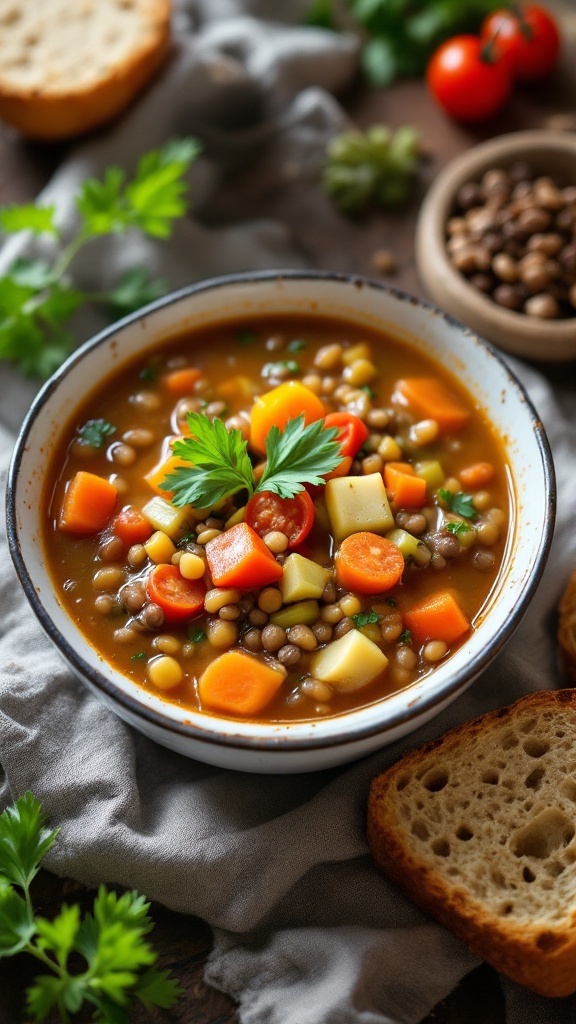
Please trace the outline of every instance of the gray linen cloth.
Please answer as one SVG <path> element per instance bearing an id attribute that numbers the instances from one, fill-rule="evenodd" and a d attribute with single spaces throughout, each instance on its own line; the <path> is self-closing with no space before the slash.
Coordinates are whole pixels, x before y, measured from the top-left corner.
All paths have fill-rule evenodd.
<path id="1" fill-rule="evenodd" d="M 532 691 L 558 685 L 554 638 L 554 608 L 576 558 L 576 424 L 569 417 L 575 394 L 567 373 L 557 395 L 543 375 L 518 362 L 514 365 L 540 412 L 554 450 L 558 474 L 559 516 L 552 554 L 537 595 L 520 627 L 494 666 L 437 719 L 403 742 L 343 769 L 293 776 L 253 776 L 206 767 L 157 746 L 112 715 L 71 675 L 40 630 L 19 589 L 2 534 L 0 568 L 0 807 L 31 788 L 62 835 L 46 863 L 55 872 L 93 885 L 101 881 L 135 887 L 177 911 L 202 916 L 214 929 L 215 941 L 206 979 L 238 1000 L 242 1024 L 415 1024 L 478 963 L 448 932 L 426 918 L 373 868 L 365 839 L 365 807 L 370 780 L 406 748 L 441 734 L 453 725 Z M 225 183 L 258 161 L 269 190 L 313 189 L 327 138 L 347 122 L 334 96 L 352 79 L 358 58 L 354 39 L 299 26 L 305 3 L 207 2 L 177 8 L 175 54 L 163 75 L 119 125 L 76 148 L 43 193 L 42 201 L 56 203 L 61 224 L 73 225 L 72 193 L 79 181 L 114 162 L 131 170 L 138 156 L 170 136 L 197 133 L 205 142 L 205 154 L 189 172 L 194 208 L 167 245 L 136 238 L 100 240 L 77 266 L 80 281 L 97 290 L 124 267 L 140 262 L 175 286 L 220 272 L 304 264 L 286 223 L 261 219 L 243 216 L 241 187 L 234 224 L 224 218 L 235 190 Z M 3 484 L 15 435 L 36 388 L 4 365 L 0 371 L 0 473 Z M 504 981 L 508 1024 L 557 1024 L 576 1017 L 576 998 L 548 1001 Z M 79 342 L 102 324 L 87 310 L 76 325 Z M 24 249 L 20 240 L 11 240 L 0 255 L 0 272 Z"/>

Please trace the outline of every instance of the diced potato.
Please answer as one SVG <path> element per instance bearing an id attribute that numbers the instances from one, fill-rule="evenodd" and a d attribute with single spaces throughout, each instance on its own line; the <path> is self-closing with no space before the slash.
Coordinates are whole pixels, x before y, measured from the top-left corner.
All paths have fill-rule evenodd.
<path id="1" fill-rule="evenodd" d="M 283 628 L 286 629 L 296 625 L 311 625 L 317 621 L 319 614 L 319 606 L 317 600 L 305 600 L 280 609 L 270 615 L 270 622 Z"/>
<path id="2" fill-rule="evenodd" d="M 330 643 L 313 656 L 310 668 L 313 676 L 340 691 L 347 692 L 362 688 L 374 679 L 388 665 L 388 659 L 377 645 L 358 630 L 353 629 L 337 640 Z"/>
<path id="3" fill-rule="evenodd" d="M 245 521 L 246 506 L 242 506 L 232 515 L 226 520 L 225 525 L 225 529 L 229 529 L 233 526 Z"/>
<path id="4" fill-rule="evenodd" d="M 351 365 L 355 361 L 359 359 L 371 359 L 371 353 L 370 348 L 367 343 L 361 342 L 343 350 L 342 360 L 345 366 Z"/>
<path id="5" fill-rule="evenodd" d="M 177 508 L 159 496 L 155 496 L 143 507 L 142 512 L 154 529 L 159 530 L 172 538 L 176 537 L 190 517 L 190 507 Z"/>
<path id="6" fill-rule="evenodd" d="M 162 531 L 158 530 L 145 542 L 144 547 L 149 558 L 157 564 L 170 563 L 173 554 L 176 552 L 176 548 L 170 537 Z"/>
<path id="7" fill-rule="evenodd" d="M 283 575 L 280 581 L 279 585 L 284 603 L 320 598 L 326 585 L 332 577 L 330 570 L 324 568 L 317 563 L 297 553 L 292 553 L 286 560 L 283 567 Z"/>
<path id="8" fill-rule="evenodd" d="M 415 555 L 421 542 L 418 538 L 404 530 L 400 529 L 394 529 L 386 534 L 386 538 L 397 546 L 405 559 L 416 556 Z"/>
<path id="9" fill-rule="evenodd" d="M 424 460 L 414 463 L 414 471 L 416 475 L 426 480 L 427 488 L 432 491 L 440 487 L 445 479 L 445 474 L 443 468 L 438 460 Z"/>
<path id="10" fill-rule="evenodd" d="M 391 512 L 383 480 L 380 472 L 363 476 L 353 477 L 339 477 L 328 480 L 325 489 L 325 500 L 335 538 L 339 542 L 354 533 L 364 531 L 383 534 L 394 527 L 394 519 Z"/>

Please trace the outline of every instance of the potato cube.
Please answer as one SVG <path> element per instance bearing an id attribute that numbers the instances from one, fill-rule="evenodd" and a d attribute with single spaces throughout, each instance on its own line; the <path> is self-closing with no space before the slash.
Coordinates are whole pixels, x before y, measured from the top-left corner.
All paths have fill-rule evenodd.
<path id="1" fill-rule="evenodd" d="M 311 672 L 314 677 L 329 684 L 339 691 L 348 692 L 361 688 L 371 682 L 388 665 L 388 659 L 377 645 L 358 630 L 353 629 L 337 640 L 328 644 L 312 657 Z"/>
<path id="2" fill-rule="evenodd" d="M 325 486 L 325 498 L 332 529 L 338 543 L 353 533 L 364 531 L 383 534 L 394 527 L 394 519 L 391 512 L 383 480 L 380 472 L 352 478 L 347 476 L 330 479 Z"/>
<path id="3" fill-rule="evenodd" d="M 177 508 L 161 497 L 155 496 L 141 509 L 144 515 L 156 530 L 160 530 L 172 538 L 176 537 L 190 517 L 190 510 L 188 506 Z"/>
<path id="4" fill-rule="evenodd" d="M 169 563 L 176 550 L 174 543 L 166 533 L 158 530 L 145 542 L 144 547 L 149 558 L 157 564 Z"/>
<path id="5" fill-rule="evenodd" d="M 404 530 L 396 528 L 386 534 L 386 538 L 397 546 L 405 559 L 412 558 L 417 554 L 421 542 L 418 538 Z"/>
<path id="6" fill-rule="evenodd" d="M 292 553 L 286 560 L 283 567 L 283 575 L 279 584 L 284 604 L 303 600 L 320 598 L 326 585 L 332 577 L 330 570 L 324 568 L 317 563 L 297 553 Z"/>

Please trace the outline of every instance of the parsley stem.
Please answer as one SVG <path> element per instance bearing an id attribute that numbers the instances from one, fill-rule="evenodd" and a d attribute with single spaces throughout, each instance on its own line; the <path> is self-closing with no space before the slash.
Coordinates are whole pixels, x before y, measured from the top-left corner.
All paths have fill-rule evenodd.
<path id="1" fill-rule="evenodd" d="M 84 231 L 80 231 L 77 237 L 70 242 L 65 246 L 60 255 L 55 262 L 53 270 L 53 276 L 55 280 L 60 280 L 77 253 L 89 239 L 90 236 Z"/>

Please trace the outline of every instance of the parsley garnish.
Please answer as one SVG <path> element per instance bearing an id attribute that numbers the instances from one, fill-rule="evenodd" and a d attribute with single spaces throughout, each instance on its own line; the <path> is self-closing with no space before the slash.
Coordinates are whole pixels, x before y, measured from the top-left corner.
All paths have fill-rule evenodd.
<path id="1" fill-rule="evenodd" d="M 38 959 L 45 970 L 26 992 L 28 1017 L 43 1021 L 52 1010 L 58 1010 L 61 1020 L 67 1022 L 86 1002 L 94 1011 L 93 1021 L 128 1021 L 129 1005 L 134 997 L 147 1006 L 171 1007 L 182 990 L 168 972 L 155 969 L 157 954 L 146 937 L 153 925 L 145 898 L 134 891 L 118 895 L 101 885 L 94 900 L 93 911 L 82 919 L 79 905 L 63 905 L 59 914 L 51 921 L 34 913 L 29 887 L 40 868 L 40 862 L 56 841 L 58 830 L 48 830 L 39 801 L 29 792 L 0 814 L 0 957 L 26 953 Z M 79 969 L 79 957 L 84 967 Z"/>
<path id="2" fill-rule="evenodd" d="M 146 658 L 146 654 L 144 651 L 140 651 L 131 655 L 131 660 L 142 660 Z"/>
<path id="3" fill-rule="evenodd" d="M 404 645 L 410 644 L 412 641 L 412 635 L 410 629 L 405 629 L 401 634 L 398 639 L 398 643 Z"/>
<path id="4" fill-rule="evenodd" d="M 145 382 L 153 382 L 156 378 L 156 372 L 150 367 L 144 367 L 139 374 L 139 379 Z"/>
<path id="5" fill-rule="evenodd" d="M 102 447 L 106 439 L 111 436 L 116 432 L 116 427 L 103 419 L 93 419 L 88 421 L 78 430 L 78 440 L 83 444 L 98 449 Z"/>
<path id="6" fill-rule="evenodd" d="M 450 510 L 461 517 L 473 520 L 478 519 L 478 514 L 474 508 L 472 495 L 462 492 L 453 493 L 447 489 L 442 488 L 437 491 L 439 497 L 445 502 Z"/>
<path id="7" fill-rule="evenodd" d="M 324 188 L 344 213 L 360 213 L 373 204 L 393 208 L 408 200 L 419 165 L 419 141 L 417 133 L 409 126 L 400 127 L 394 133 L 382 125 L 374 125 L 363 132 L 359 130 L 348 131 L 333 137 L 328 146 L 323 177 Z"/>
<path id="8" fill-rule="evenodd" d="M 289 352 L 298 352 L 304 350 L 307 346 L 307 342 L 302 339 L 295 339 L 290 341 L 287 347 Z"/>
<path id="9" fill-rule="evenodd" d="M 160 486 L 162 490 L 173 491 L 172 503 L 179 507 L 190 504 L 206 508 L 242 490 L 246 490 L 250 498 L 255 492 L 270 491 L 288 499 L 303 489 L 305 484 L 321 485 L 325 483 L 324 475 L 337 467 L 342 459 L 339 444 L 335 441 L 338 431 L 334 428 L 326 428 L 322 419 L 305 426 L 303 415 L 288 422 L 284 431 L 272 426 L 266 441 L 266 467 L 257 484 L 247 449 L 247 444 L 239 430 L 228 430 L 220 419 L 209 420 L 205 415 L 195 412 L 188 414 L 187 419 L 190 436 L 177 440 L 173 447 L 173 454 L 190 463 L 190 466 L 180 466 L 166 476 Z"/>
<path id="10" fill-rule="evenodd" d="M 267 363 L 262 367 L 261 375 L 265 377 L 274 377 L 284 373 L 286 371 L 293 375 L 299 374 L 300 370 L 299 364 L 294 360 L 281 360 Z"/>
<path id="11" fill-rule="evenodd" d="M 380 615 L 372 609 L 365 611 L 352 616 L 355 626 L 358 629 L 370 624 L 378 624 L 381 620 L 381 615 Z"/>
<path id="12" fill-rule="evenodd" d="M 452 534 L 457 537 L 459 537 L 471 531 L 473 528 L 466 523 L 462 522 L 449 522 L 444 527 L 446 531 Z"/>
<path id="13" fill-rule="evenodd" d="M 188 632 L 188 636 L 190 640 L 194 643 L 200 643 L 206 638 L 206 634 L 204 630 L 199 627 L 195 626 L 190 626 Z"/>
<path id="14" fill-rule="evenodd" d="M 79 227 L 75 236 L 66 244 L 56 218 L 56 207 L 27 204 L 0 209 L 0 231 L 6 234 L 24 231 L 50 237 L 62 245 L 59 256 L 51 263 L 40 259 L 18 259 L 0 279 L 0 359 L 14 362 L 25 375 L 45 377 L 53 372 L 74 347 L 74 338 L 67 326 L 73 313 L 86 302 L 100 303 L 123 315 L 167 291 L 165 282 L 149 280 L 145 269 L 137 267 L 128 268 L 110 290 L 101 294 L 88 293 L 77 288 L 70 277 L 69 269 L 78 252 L 95 237 L 108 234 L 122 234 L 134 229 L 160 240 L 170 236 L 174 220 L 183 216 L 187 209 L 185 173 L 201 149 L 194 139 L 171 140 L 161 148 L 141 156 L 132 179 L 127 181 L 125 172 L 117 167 L 108 168 L 102 180 L 88 179 L 83 182 L 76 197 Z"/>
<path id="15" fill-rule="evenodd" d="M 361 386 L 359 389 L 363 391 L 372 399 L 376 398 L 377 392 L 367 384 Z"/>

